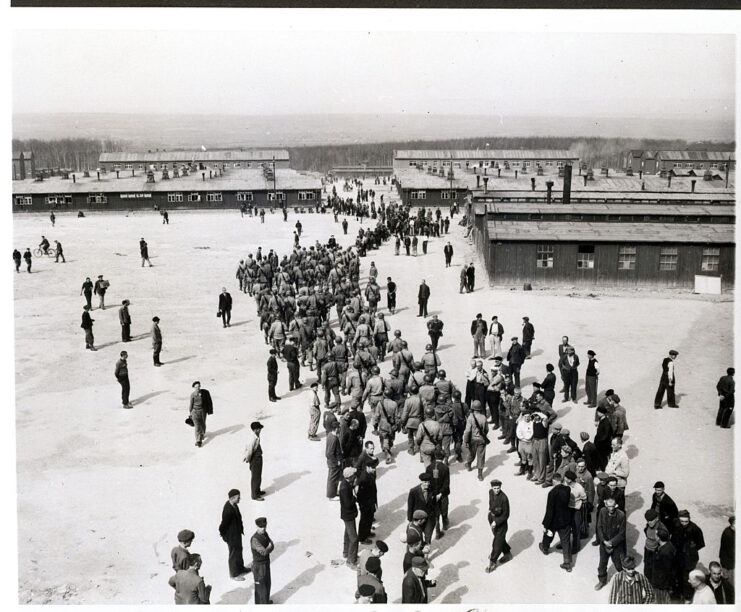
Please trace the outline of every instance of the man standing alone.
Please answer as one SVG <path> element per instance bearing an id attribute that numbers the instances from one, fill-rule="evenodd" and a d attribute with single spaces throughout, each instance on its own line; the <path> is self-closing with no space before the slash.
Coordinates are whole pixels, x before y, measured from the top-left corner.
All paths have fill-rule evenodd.
<path id="1" fill-rule="evenodd" d="M 596 353 L 592 350 L 587 350 L 588 362 L 585 377 L 585 388 L 587 396 L 587 401 L 583 402 L 590 407 L 597 407 L 598 382 L 599 373 L 600 373 L 598 360 L 596 358 Z"/>
<path id="2" fill-rule="evenodd" d="M 189 410 L 189 414 L 195 428 L 195 446 L 201 447 L 206 430 L 206 421 L 207 415 L 213 413 L 212 399 L 209 392 L 205 389 L 201 389 L 201 385 L 200 381 L 194 381 L 192 384 L 193 391 L 190 397 Z"/>
<path id="3" fill-rule="evenodd" d="M 242 517 L 238 507 L 240 500 L 240 491 L 237 489 L 231 489 L 228 494 L 228 500 L 225 504 L 222 513 L 222 518 L 219 528 L 219 532 L 223 540 L 227 543 L 229 552 L 228 560 L 230 577 L 235 580 L 240 581 L 245 581 L 244 574 L 248 572 L 247 568 L 244 566 L 242 538 L 244 532 L 243 527 Z"/>
<path id="4" fill-rule="evenodd" d="M 576 402 L 578 381 L 578 374 L 579 358 L 575 353 L 575 349 L 568 345 L 559 363 L 564 382 L 564 397 L 563 402 L 568 402 L 570 397 L 572 402 Z"/>
<path id="5" fill-rule="evenodd" d="M 159 367 L 163 364 L 160 361 L 160 353 L 162 349 L 162 334 L 159 325 L 160 318 L 156 316 L 152 319 L 153 323 L 151 331 L 153 354 L 153 358 L 154 366 Z"/>
<path id="6" fill-rule="evenodd" d="M 265 491 L 261 490 L 262 469 L 263 461 L 262 456 L 263 454 L 261 446 L 260 435 L 263 425 L 258 421 L 253 421 L 250 426 L 252 431 L 252 435 L 246 447 L 243 460 L 250 465 L 251 477 L 251 496 L 253 501 L 264 501 L 264 497 Z"/>
<path id="7" fill-rule="evenodd" d="M 275 349 L 270 349 L 270 355 L 267 361 L 267 372 L 269 401 L 274 402 L 280 399 L 275 392 L 275 388 L 277 384 L 278 372 L 278 364 L 275 356 L 277 352 Z"/>
<path id="8" fill-rule="evenodd" d="M 131 340 L 130 329 L 131 323 L 131 319 L 128 307 L 130 305 L 130 301 L 127 299 L 123 300 L 121 308 L 119 310 L 119 321 L 121 326 L 122 340 L 124 342 L 128 342 Z"/>
<path id="9" fill-rule="evenodd" d="M 270 554 L 274 549 L 274 545 L 266 531 L 267 521 L 266 517 L 260 517 L 255 520 L 257 530 L 251 538 L 250 543 L 253 559 L 252 569 L 255 587 L 254 602 L 257 605 L 274 603 L 270 598 L 271 583 L 270 564 Z"/>
<path id="10" fill-rule="evenodd" d="M 443 250 L 444 252 L 446 268 L 450 266 L 452 261 L 453 253 L 453 247 L 449 241 L 445 246 Z"/>
<path id="11" fill-rule="evenodd" d="M 735 383 L 734 378 L 735 372 L 735 368 L 728 368 L 726 376 L 720 378 L 716 386 L 719 398 L 719 408 L 716 419 L 716 424 L 722 428 L 730 428 L 730 418 L 735 405 Z"/>
<path id="12" fill-rule="evenodd" d="M 93 284 L 90 277 L 86 277 L 85 281 L 82 285 L 80 295 L 84 294 L 86 301 L 87 305 L 92 308 L 91 302 L 93 290 Z M 19 263 L 20 261 L 20 253 L 19 255 Z"/>
<path id="13" fill-rule="evenodd" d="M 532 343 L 534 339 L 534 326 L 530 322 L 529 317 L 525 316 L 523 319 L 523 343 L 522 343 L 525 353 L 527 359 L 531 359 L 531 351 Z"/>
<path id="14" fill-rule="evenodd" d="M 668 405 L 671 408 L 677 408 L 675 394 L 675 379 L 674 362 L 679 353 L 675 350 L 670 350 L 668 357 L 664 358 L 662 365 L 662 373 L 658 389 L 655 397 L 654 404 L 654 409 L 661 409 L 663 400 L 664 393 L 666 392 Z"/>
<path id="15" fill-rule="evenodd" d="M 89 314 L 90 306 L 86 304 L 82 316 L 81 328 L 85 330 L 85 337 L 86 349 L 94 351 L 98 350 L 94 346 L 94 337 L 92 329 L 94 321 Z"/>
<path id="16" fill-rule="evenodd" d="M 126 351 L 121 351 L 120 356 L 115 369 L 115 376 L 121 386 L 122 392 L 122 407 L 126 409 L 134 408 L 133 406 L 129 401 L 130 386 L 128 374 L 127 361 L 128 355 Z"/>
<path id="17" fill-rule="evenodd" d="M 218 310 L 222 319 L 223 324 L 223 328 L 230 327 L 232 304 L 232 297 L 227 291 L 225 287 L 223 287 L 222 292 L 219 296 L 219 303 Z"/>
<path id="18" fill-rule="evenodd" d="M 418 292 L 418 298 L 419 312 L 418 317 L 427 317 L 428 315 L 427 306 L 430 295 L 430 291 L 429 287 L 423 279 Z"/>
<path id="19" fill-rule="evenodd" d="M 148 246 L 146 242 L 142 236 L 139 243 L 140 247 L 140 253 L 142 261 L 142 267 L 144 267 L 145 262 L 149 264 L 150 268 L 152 265 L 149 259 L 148 250 Z"/>

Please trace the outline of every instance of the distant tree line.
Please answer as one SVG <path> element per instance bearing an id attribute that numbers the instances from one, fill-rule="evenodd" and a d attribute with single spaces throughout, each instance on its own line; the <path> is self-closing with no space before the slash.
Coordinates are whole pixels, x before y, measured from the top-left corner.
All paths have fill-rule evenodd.
<path id="1" fill-rule="evenodd" d="M 417 140 L 363 144 L 288 147 L 292 166 L 295 170 L 326 172 L 335 166 L 352 165 L 392 165 L 394 149 L 559 149 L 572 151 L 585 163 L 595 168 L 604 165 L 614 168 L 621 168 L 625 152 L 632 149 L 644 150 L 693 150 L 698 147 L 680 139 L 668 140 L 651 139 L 547 137 L 511 137 L 507 138 L 481 137 L 438 140 Z M 101 152 L 126 151 L 132 148 L 125 140 L 78 138 L 67 138 L 55 140 L 34 139 L 26 140 L 13 139 L 13 151 L 33 151 L 36 168 L 66 168 L 76 171 L 96 168 Z M 735 150 L 735 142 L 725 143 L 703 143 L 700 148 L 710 151 Z"/>

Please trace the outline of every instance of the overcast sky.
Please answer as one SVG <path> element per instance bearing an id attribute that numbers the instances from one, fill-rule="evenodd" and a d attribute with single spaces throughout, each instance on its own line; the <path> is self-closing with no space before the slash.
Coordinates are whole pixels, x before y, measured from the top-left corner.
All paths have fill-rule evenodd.
<path id="1" fill-rule="evenodd" d="M 233 31 L 123 31 L 55 30 L 12 32 L 12 100 L 14 113 L 73 112 L 277 114 L 294 113 L 430 113 L 514 115 L 677 116 L 729 120 L 735 112 L 735 41 L 732 35 L 674 34 L 450 32 L 420 31 Z"/>

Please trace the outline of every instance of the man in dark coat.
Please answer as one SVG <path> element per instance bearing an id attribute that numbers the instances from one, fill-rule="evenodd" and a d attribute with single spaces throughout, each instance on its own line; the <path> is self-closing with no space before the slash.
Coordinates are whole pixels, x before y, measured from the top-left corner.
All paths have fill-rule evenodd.
<path id="1" fill-rule="evenodd" d="M 159 367 L 163 364 L 160 361 L 160 355 L 162 348 L 162 334 L 159 325 L 160 318 L 156 316 L 152 319 L 153 323 L 151 331 L 153 354 L 153 358 L 154 366 Z"/>
<path id="2" fill-rule="evenodd" d="M 666 392 L 668 405 L 671 408 L 677 408 L 675 394 L 675 381 L 674 362 L 679 353 L 675 350 L 669 350 L 669 356 L 663 359 L 662 364 L 662 372 L 658 389 L 655 397 L 654 404 L 654 409 L 661 409 L 663 400 L 664 393 Z"/>
<path id="3" fill-rule="evenodd" d="M 735 372 L 735 368 L 728 368 L 726 375 L 720 378 L 716 386 L 719 398 L 719 408 L 716 419 L 716 425 L 725 428 L 730 428 L 730 418 L 735 405 L 735 383 L 734 378 Z"/>
<path id="4" fill-rule="evenodd" d="M 573 347 L 568 346 L 565 351 L 559 362 L 559 366 L 561 371 L 564 382 L 564 397 L 563 402 L 567 402 L 570 400 L 576 402 L 577 397 L 578 375 L 579 359 Z"/>
<path id="5" fill-rule="evenodd" d="M 581 432 L 580 437 L 583 443 L 581 453 L 585 461 L 587 469 L 591 474 L 594 477 L 599 470 L 598 466 L 599 462 L 599 454 L 594 443 L 589 440 L 589 434 L 586 432 Z"/>
<path id="6" fill-rule="evenodd" d="M 466 269 L 466 284 L 468 292 L 473 292 L 475 285 L 475 269 L 474 264 L 472 261 Z"/>
<path id="7" fill-rule="evenodd" d="M 267 373 L 269 401 L 273 402 L 282 399 L 276 395 L 275 388 L 277 384 L 278 372 L 278 365 L 276 357 L 277 351 L 274 349 L 270 349 L 270 356 L 267 361 Z"/>
<path id="8" fill-rule="evenodd" d="M 685 603 L 691 602 L 693 595 L 693 589 L 689 582 L 689 572 L 695 569 L 699 561 L 699 552 L 705 545 L 703 533 L 699 526 L 690 520 L 690 513 L 686 510 L 681 510 L 678 515 L 678 519 L 675 523 L 671 538 L 677 554 L 676 575 L 676 581 Z"/>
<path id="9" fill-rule="evenodd" d="M 91 300 L 92 300 L 93 289 L 94 285 L 91 280 L 90 277 L 86 277 L 85 281 L 82 285 L 80 295 L 84 294 L 86 301 L 87 305 L 92 308 Z M 20 265 L 20 254 L 19 252 L 18 265 Z"/>
<path id="10" fill-rule="evenodd" d="M 122 342 L 128 342 L 131 340 L 130 328 L 131 324 L 131 319 L 128 307 L 131 302 L 127 299 L 123 300 L 121 308 L 119 310 L 119 321 L 121 326 Z"/>
<path id="11" fill-rule="evenodd" d="M 32 262 L 32 254 L 29 247 L 24 251 L 23 258 L 25 260 L 27 268 L 27 272 L 31 274 Z"/>
<path id="12" fill-rule="evenodd" d="M 428 315 L 427 307 L 430 294 L 430 290 L 428 285 L 427 287 L 425 280 L 423 280 L 419 288 L 418 295 L 419 314 L 416 316 L 421 317 L 427 317 Z"/>
<path id="13" fill-rule="evenodd" d="M 728 520 L 729 525 L 722 531 L 719 552 L 719 560 L 723 570 L 733 583 L 735 568 L 735 516 L 731 515 Z"/>
<path id="14" fill-rule="evenodd" d="M 618 508 L 616 500 L 611 496 L 604 500 L 604 507 L 598 511 L 596 527 L 596 535 L 599 541 L 599 547 L 600 559 L 598 567 L 598 582 L 594 590 L 599 590 L 604 587 L 607 582 L 607 569 L 608 563 L 611 557 L 617 571 L 622 571 L 622 560 L 626 552 L 626 514 Z"/>
<path id="15" fill-rule="evenodd" d="M 428 567 L 428 563 L 423 556 L 415 556 L 411 562 L 411 568 L 405 573 L 402 584 L 402 604 L 424 604 L 428 603 L 428 588 L 436 586 L 436 582 L 428 580 L 425 578 Z"/>
<path id="16" fill-rule="evenodd" d="M 342 479 L 339 487 L 340 509 L 341 518 L 345 527 L 343 541 L 343 555 L 346 559 L 346 564 L 352 569 L 357 570 L 358 542 L 358 537 L 356 523 L 356 518 L 358 515 L 357 500 L 354 493 L 354 487 L 356 476 L 356 469 L 352 467 L 346 467 L 343 471 Z"/>
<path id="17" fill-rule="evenodd" d="M 377 505 L 376 469 L 379 460 L 374 454 L 374 441 L 366 441 L 364 450 L 358 458 L 356 465 L 357 473 L 357 499 L 360 515 L 358 526 L 358 538 L 361 543 L 368 544 L 373 533 L 372 526 Z"/>
<path id="18" fill-rule="evenodd" d="M 85 339 L 86 349 L 95 351 L 97 350 L 94 346 L 93 322 L 94 322 L 89 313 L 91 307 L 87 304 L 83 307 L 84 311 L 82 315 L 81 327 L 85 332 Z"/>
<path id="19" fill-rule="evenodd" d="M 489 564 L 486 570 L 487 573 L 494 571 L 499 565 L 512 559 L 511 550 L 509 545 L 506 541 L 506 537 L 508 526 L 508 520 L 510 513 L 510 507 L 508 497 L 501 489 L 502 484 L 500 480 L 497 479 L 490 481 L 488 521 L 492 530 L 493 534 L 492 550 L 489 559 Z M 500 554 L 504 556 L 499 559 Z"/>
<path id="20" fill-rule="evenodd" d="M 668 529 L 672 529 L 678 518 L 679 511 L 676 504 L 670 496 L 665 493 L 665 485 L 663 481 L 657 481 L 654 485 L 654 492 L 652 496 L 651 508 L 658 513 L 659 521 Z"/>
<path id="21" fill-rule="evenodd" d="M 523 339 L 522 345 L 525 351 L 526 359 L 531 359 L 531 349 L 532 343 L 534 339 L 534 326 L 530 322 L 529 317 L 525 316 L 523 319 L 522 335 Z"/>
<path id="22" fill-rule="evenodd" d="M 453 247 L 449 241 L 445 246 L 443 250 L 445 258 L 446 268 L 450 266 L 452 261 L 453 253 Z"/>
<path id="23" fill-rule="evenodd" d="M 146 242 L 142 236 L 139 243 L 140 247 L 140 253 L 142 261 L 142 267 L 144 267 L 145 262 L 149 264 L 150 268 L 152 265 L 149 259 L 148 250 L 148 246 Z"/>
<path id="24" fill-rule="evenodd" d="M 612 427 L 606 413 L 605 408 L 598 408 L 597 412 L 599 416 L 599 420 L 597 424 L 597 430 L 595 435 L 594 442 L 597 452 L 597 458 L 598 462 L 597 467 L 598 470 L 604 470 L 607 464 L 611 450 L 611 442 L 613 435 Z"/>
<path id="25" fill-rule="evenodd" d="M 438 508 L 437 501 L 430 488 L 432 477 L 427 471 L 419 475 L 420 484 L 410 489 L 407 504 L 407 520 L 410 522 L 415 519 L 414 515 L 415 511 L 420 510 L 424 511 L 427 516 L 423 528 L 426 543 L 430 544 L 433 532 L 437 523 L 437 516 Z"/>
<path id="26" fill-rule="evenodd" d="M 327 431 L 325 451 L 325 456 L 328 468 L 327 489 L 326 494 L 328 499 L 336 499 L 338 492 L 338 486 L 342 476 L 343 460 L 343 454 L 339 436 L 338 438 L 339 424 L 335 419 L 334 421 L 325 422 L 325 427 Z"/>
<path id="27" fill-rule="evenodd" d="M 663 527 L 657 530 L 658 547 L 654 555 L 652 576 L 650 580 L 651 584 L 654 589 L 655 604 L 671 604 L 671 593 L 673 589 L 676 572 L 676 551 L 673 545 L 670 541 L 670 533 Z"/>
<path id="28" fill-rule="evenodd" d="M 289 377 L 289 391 L 292 391 L 301 387 L 300 376 L 300 372 L 299 353 L 295 338 L 291 336 L 283 349 L 283 356 L 286 361 Z"/>
<path id="29" fill-rule="evenodd" d="M 438 539 L 442 537 L 449 526 L 448 511 L 449 506 L 450 484 L 450 471 L 448 465 L 444 463 L 445 455 L 444 451 L 440 448 L 436 448 L 433 452 L 432 460 L 426 469 L 426 473 L 431 476 L 430 486 L 429 490 L 436 502 L 439 511 L 436 520 L 436 535 Z M 443 524 L 441 529 L 440 522 Z"/>
<path id="30" fill-rule="evenodd" d="M 706 583 L 712 590 L 718 605 L 724 605 L 735 604 L 735 591 L 733 586 L 729 580 L 723 577 L 721 564 L 713 560 L 709 565 L 709 575 L 707 576 Z"/>
<path id="31" fill-rule="evenodd" d="M 438 346 L 439 338 L 442 337 L 444 324 L 440 319 L 439 321 L 438 315 L 433 315 L 431 320 L 427 324 L 428 332 L 433 350 L 437 350 Z"/>
<path id="32" fill-rule="evenodd" d="M 242 538 L 244 532 L 243 527 L 242 517 L 238 507 L 240 500 L 240 491 L 237 489 L 231 489 L 228 494 L 228 500 L 225 504 L 222 513 L 222 518 L 219 528 L 219 532 L 222 538 L 228 545 L 229 554 L 228 558 L 230 577 L 235 580 L 241 581 L 245 580 L 244 576 L 248 571 L 244 564 Z"/>
<path id="33" fill-rule="evenodd" d="M 14 248 L 12 255 L 17 274 L 18 272 L 19 274 L 22 257 L 21 252 Z M 91 285 L 92 287 L 92 282 Z"/>
<path id="34" fill-rule="evenodd" d="M 507 359 L 510 371 L 514 381 L 515 387 L 520 387 L 520 371 L 526 357 L 525 349 L 518 342 L 518 337 L 512 337 L 512 343 L 507 354 Z"/>
<path id="35" fill-rule="evenodd" d="M 185 562 L 185 567 L 176 569 L 176 574 L 171 577 L 168 582 L 175 590 L 175 605 L 206 605 L 210 603 L 211 586 L 206 586 L 204 580 L 198 573 L 202 563 L 201 555 L 197 554 L 187 555 Z"/>
<path id="36" fill-rule="evenodd" d="M 223 327 L 225 328 L 230 326 L 232 303 L 232 298 L 224 286 L 220 295 L 219 296 L 219 301 L 218 310 L 222 319 Z"/>
<path id="37" fill-rule="evenodd" d="M 257 529 L 250 540 L 250 545 L 253 559 L 252 570 L 254 581 L 254 603 L 257 605 L 274 603 L 270 598 L 271 583 L 270 562 L 269 554 L 274 550 L 274 544 L 266 531 L 267 521 L 266 517 L 260 517 L 255 520 Z"/>
<path id="38" fill-rule="evenodd" d="M 572 511 L 569 507 L 570 489 L 567 485 L 563 484 L 563 479 L 560 473 L 556 472 L 553 477 L 554 486 L 548 493 L 545 516 L 542 523 L 544 528 L 542 542 L 538 545 L 543 555 L 548 555 L 550 551 L 550 545 L 557 532 L 563 555 L 563 563 L 559 566 L 568 572 L 572 570 L 571 535 Z"/>
<path id="39" fill-rule="evenodd" d="M 134 408 L 133 407 L 129 400 L 130 388 L 130 383 L 128 375 L 128 368 L 127 361 L 128 353 L 125 351 L 120 351 L 120 358 L 116 365 L 114 373 L 117 380 L 121 386 L 122 394 L 122 407 L 126 409 Z"/>

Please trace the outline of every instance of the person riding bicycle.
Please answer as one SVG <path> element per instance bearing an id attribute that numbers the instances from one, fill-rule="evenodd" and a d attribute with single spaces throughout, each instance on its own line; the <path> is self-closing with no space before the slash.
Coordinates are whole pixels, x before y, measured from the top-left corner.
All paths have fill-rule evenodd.
<path id="1" fill-rule="evenodd" d="M 42 235 L 42 240 L 39 246 L 42 250 L 45 255 L 48 255 L 48 249 L 50 248 L 50 244 L 48 240 L 45 236 Z"/>

